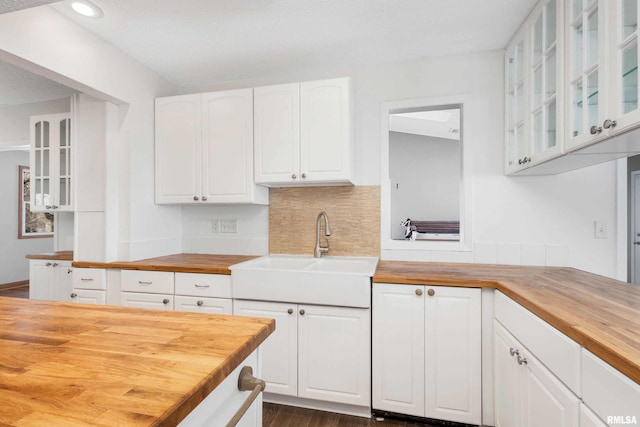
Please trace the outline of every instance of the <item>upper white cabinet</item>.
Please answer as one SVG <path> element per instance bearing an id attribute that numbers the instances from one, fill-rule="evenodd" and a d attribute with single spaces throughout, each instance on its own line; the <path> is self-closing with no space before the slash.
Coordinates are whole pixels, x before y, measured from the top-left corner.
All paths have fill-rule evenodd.
<path id="1" fill-rule="evenodd" d="M 219 203 L 223 204 L 246 203 L 268 204 L 268 190 L 253 184 L 253 89 L 237 90 L 161 98 L 156 99 L 155 137 L 156 141 L 155 166 L 156 180 L 156 203 L 163 204 L 173 203 L 184 204 Z"/>
<path id="2" fill-rule="evenodd" d="M 466 288 L 418 286 L 386 284 L 375 284 L 373 289 L 372 312 L 372 361 L 373 365 L 372 398 L 373 409 L 444 420 L 473 424 L 481 424 L 481 289 Z"/>
<path id="3" fill-rule="evenodd" d="M 30 156 L 31 178 L 31 197 L 30 202 L 32 211 L 73 211 L 72 196 L 72 170 L 71 166 L 72 156 L 71 124 L 70 113 L 34 116 L 30 117 Z"/>
<path id="4" fill-rule="evenodd" d="M 561 137 L 562 133 L 563 80 L 564 76 L 563 57 L 564 53 L 563 20 L 563 0 L 546 0 L 539 3 L 507 48 L 506 59 L 506 115 L 505 170 L 508 174 L 545 161 L 562 153 Z"/>
<path id="5" fill-rule="evenodd" d="M 351 87 L 349 78 L 331 79 L 255 88 L 254 92 L 255 130 L 255 183 L 272 186 L 315 184 L 319 185 L 350 184 L 352 180 L 352 128 Z"/>

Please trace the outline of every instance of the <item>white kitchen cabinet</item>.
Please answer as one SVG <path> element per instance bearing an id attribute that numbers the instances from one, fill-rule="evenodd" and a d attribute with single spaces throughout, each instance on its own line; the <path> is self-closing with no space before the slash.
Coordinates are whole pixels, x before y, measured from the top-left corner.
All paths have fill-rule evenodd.
<path id="1" fill-rule="evenodd" d="M 351 89 L 349 77 L 254 88 L 255 152 L 255 183 L 271 186 L 316 184 L 314 185 L 350 184 L 352 180 L 352 164 L 353 159 Z"/>
<path id="2" fill-rule="evenodd" d="M 497 427 L 521 426 L 541 426 L 578 427 L 580 418 L 580 399 L 576 396 L 563 384 L 513 336 L 496 320 L 494 324 L 495 421 Z"/>
<path id="3" fill-rule="evenodd" d="M 156 204 L 225 204 L 248 203 L 268 204 L 268 190 L 253 183 L 253 89 L 237 90 L 168 97 L 156 99 L 155 137 L 156 141 L 155 169 L 156 177 Z"/>
<path id="4" fill-rule="evenodd" d="M 72 146 L 70 113 L 30 116 L 30 161 L 31 179 L 30 202 L 31 210 L 35 212 L 73 211 L 72 194 Z"/>
<path id="5" fill-rule="evenodd" d="M 167 310 L 173 310 L 174 304 L 174 272 L 138 270 L 122 270 L 120 274 L 121 290 L 121 306 L 144 308 L 153 308 Z"/>
<path id="6" fill-rule="evenodd" d="M 585 404 L 580 404 L 580 427 L 606 427 L 608 426 L 590 410 Z"/>
<path id="7" fill-rule="evenodd" d="M 102 305 L 106 304 L 106 287 L 107 289 L 106 269 L 80 268 L 74 268 L 74 272 L 72 282 L 72 291 L 67 297 L 67 301 L 90 304 L 97 304 Z"/>
<path id="8" fill-rule="evenodd" d="M 263 358 L 263 376 L 267 384 L 266 393 L 283 395 L 356 406 L 368 406 L 370 401 L 370 383 L 369 378 L 370 366 L 369 347 L 370 326 L 369 309 L 363 309 L 256 301 L 234 300 L 234 315 L 267 317 L 276 319 L 276 330 L 266 341 L 261 349 Z"/>
<path id="9" fill-rule="evenodd" d="M 202 297 L 184 296 L 176 295 L 174 301 L 174 309 L 177 311 L 185 311 L 215 314 L 226 314 L 228 315 L 232 314 L 233 308 L 232 299 Z"/>
<path id="10" fill-rule="evenodd" d="M 564 72 L 564 45 L 563 18 L 564 4 L 562 0 L 542 0 L 537 5 L 507 48 L 506 63 L 506 110 L 505 172 L 509 174 L 548 160 L 561 154 L 563 149 L 562 141 L 564 94 L 563 90 Z"/>
<path id="11" fill-rule="evenodd" d="M 72 274 L 71 261 L 48 260 L 32 259 L 30 263 L 29 299 L 57 301 L 67 301 L 72 290 Z"/>
<path id="12" fill-rule="evenodd" d="M 232 314 L 233 310 L 231 287 L 231 277 L 229 275 L 175 272 L 175 310 L 180 311 L 187 311 L 220 314 Z"/>
<path id="13" fill-rule="evenodd" d="M 481 424 L 481 289 L 380 284 L 375 284 L 373 291 L 372 313 L 373 319 L 373 409 L 438 419 L 475 424 Z"/>

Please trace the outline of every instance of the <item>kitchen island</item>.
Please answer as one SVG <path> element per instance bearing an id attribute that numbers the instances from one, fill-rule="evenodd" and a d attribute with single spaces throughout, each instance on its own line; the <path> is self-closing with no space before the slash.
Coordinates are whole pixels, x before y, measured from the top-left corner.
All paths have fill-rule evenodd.
<path id="1" fill-rule="evenodd" d="M 180 312 L 167 312 L 120 307 L 0 298 L 0 398 L 3 403 L 0 409 L 0 425 L 126 425 L 131 426 L 176 425 L 190 413 L 236 369 L 276 329 L 274 320 Z"/>

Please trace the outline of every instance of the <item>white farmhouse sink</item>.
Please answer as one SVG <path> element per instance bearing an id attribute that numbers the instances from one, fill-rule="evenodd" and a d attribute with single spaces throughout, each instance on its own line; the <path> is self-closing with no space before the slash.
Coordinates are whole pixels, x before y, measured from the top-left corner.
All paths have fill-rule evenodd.
<path id="1" fill-rule="evenodd" d="M 319 258 L 303 255 L 268 255 L 263 257 L 230 266 L 232 273 L 232 281 L 233 297 L 239 299 L 273 301 L 368 308 L 370 304 L 370 281 L 375 272 L 378 258 L 372 257 L 346 257 L 328 256 Z"/>

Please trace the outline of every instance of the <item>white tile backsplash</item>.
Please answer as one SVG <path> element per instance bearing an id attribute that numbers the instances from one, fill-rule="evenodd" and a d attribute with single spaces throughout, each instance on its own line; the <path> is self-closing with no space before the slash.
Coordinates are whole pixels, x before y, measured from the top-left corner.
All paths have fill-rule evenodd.
<path id="1" fill-rule="evenodd" d="M 546 248 L 544 244 L 521 244 L 521 264 L 531 266 L 546 266 Z"/>
<path id="2" fill-rule="evenodd" d="M 570 261 L 568 246 L 558 245 L 546 245 L 546 250 L 545 265 L 550 266 L 568 266 Z"/>
<path id="3" fill-rule="evenodd" d="M 521 250 L 521 245 L 514 243 L 499 243 L 497 251 L 499 264 L 515 265 L 519 265 L 522 263 Z"/>
<path id="4" fill-rule="evenodd" d="M 494 264 L 498 262 L 498 245 L 495 243 L 475 243 L 474 246 L 474 262 L 477 263 L 490 264 Z"/>

